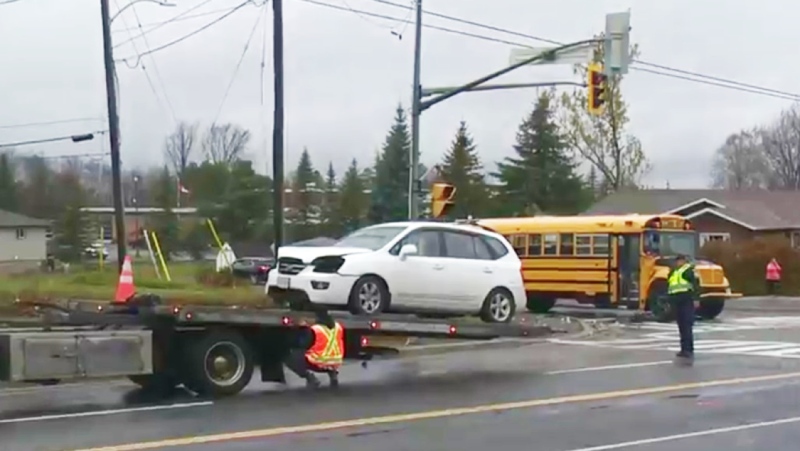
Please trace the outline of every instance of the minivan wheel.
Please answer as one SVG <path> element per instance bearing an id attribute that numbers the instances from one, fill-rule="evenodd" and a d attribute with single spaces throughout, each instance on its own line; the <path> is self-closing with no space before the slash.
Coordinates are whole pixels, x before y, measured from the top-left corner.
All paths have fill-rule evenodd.
<path id="1" fill-rule="evenodd" d="M 513 319 L 515 312 L 515 303 L 512 295 L 508 290 L 501 288 L 495 288 L 489 293 L 485 299 L 480 313 L 480 317 L 484 322 L 491 323 L 508 323 Z"/>
<path id="2" fill-rule="evenodd" d="M 376 276 L 364 276 L 355 283 L 351 292 L 348 306 L 351 313 L 358 315 L 374 315 L 388 310 L 390 294 L 384 281 Z"/>

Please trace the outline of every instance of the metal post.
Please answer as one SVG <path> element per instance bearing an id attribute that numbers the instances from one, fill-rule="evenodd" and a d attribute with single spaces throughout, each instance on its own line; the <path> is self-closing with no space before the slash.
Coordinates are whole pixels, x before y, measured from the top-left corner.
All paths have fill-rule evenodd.
<path id="1" fill-rule="evenodd" d="M 274 82 L 274 107 L 273 130 L 273 201 L 274 253 L 277 258 L 278 250 L 283 243 L 283 202 L 284 180 L 284 134 L 284 78 L 283 55 L 283 23 L 282 0 L 273 0 L 273 60 Z"/>
<path id="2" fill-rule="evenodd" d="M 408 218 L 412 220 L 418 218 L 419 204 L 417 184 L 419 183 L 418 171 L 419 167 L 419 151 L 421 103 L 421 43 L 422 21 L 422 0 L 416 0 L 416 11 L 415 32 L 413 86 L 411 120 L 411 142 L 408 195 Z"/>
<path id="3" fill-rule="evenodd" d="M 122 196 L 121 167 L 120 156 L 119 123 L 114 72 L 113 47 L 112 43 L 109 4 L 109 0 L 100 0 L 102 25 L 104 56 L 105 80 L 106 86 L 111 163 L 112 175 L 112 190 L 115 219 L 115 226 L 117 238 L 117 256 L 118 272 L 122 272 L 122 267 L 126 254 L 127 236 L 125 232 L 124 207 Z"/>

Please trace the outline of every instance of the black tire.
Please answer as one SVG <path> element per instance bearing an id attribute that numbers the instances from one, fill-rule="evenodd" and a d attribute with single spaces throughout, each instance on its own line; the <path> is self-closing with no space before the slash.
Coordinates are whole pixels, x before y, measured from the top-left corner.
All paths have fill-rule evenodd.
<path id="1" fill-rule="evenodd" d="M 656 321 L 667 323 L 675 320 L 675 313 L 669 301 L 667 294 L 667 286 L 665 281 L 657 281 L 652 284 L 648 293 L 647 304 L 647 308 L 653 315 Z"/>
<path id="2" fill-rule="evenodd" d="M 725 300 L 713 299 L 715 300 L 701 300 L 699 305 L 696 310 L 696 315 L 705 320 L 710 320 L 715 318 L 723 311 L 725 304 Z"/>
<path id="3" fill-rule="evenodd" d="M 483 303 L 480 313 L 481 320 L 487 323 L 507 323 L 511 322 L 516 312 L 516 305 L 512 294 L 506 288 L 495 288 L 487 295 Z"/>
<path id="4" fill-rule="evenodd" d="M 128 379 L 142 389 L 149 392 L 168 392 L 173 390 L 181 384 L 178 378 L 173 375 L 162 373 L 154 373 L 156 374 L 134 375 L 128 376 Z"/>
<path id="5" fill-rule="evenodd" d="M 188 338 L 183 368 L 184 375 L 183 380 L 185 387 L 203 396 L 220 397 L 235 395 L 245 388 L 249 383 L 253 375 L 254 365 L 254 359 L 252 350 L 247 342 L 240 333 L 232 330 L 219 329 L 207 332 L 203 334 Z M 226 366 L 224 370 L 216 366 L 218 362 L 217 358 L 221 358 Z M 232 370 L 232 374 L 226 374 L 228 369 Z"/>
<path id="6" fill-rule="evenodd" d="M 602 309 L 609 309 L 614 308 L 618 306 L 618 304 L 612 304 L 610 295 L 601 295 L 603 294 L 594 296 L 594 304 L 595 308 Z"/>
<path id="7" fill-rule="evenodd" d="M 528 294 L 526 305 L 527 310 L 532 313 L 540 313 L 540 314 L 549 312 L 556 304 L 556 298 L 554 297 L 543 296 L 534 294 Z"/>
<path id="8" fill-rule="evenodd" d="M 384 280 L 376 276 L 369 275 L 364 276 L 357 280 L 351 291 L 348 303 L 348 308 L 352 314 L 369 316 L 381 313 L 387 311 L 390 303 L 390 293 Z"/>

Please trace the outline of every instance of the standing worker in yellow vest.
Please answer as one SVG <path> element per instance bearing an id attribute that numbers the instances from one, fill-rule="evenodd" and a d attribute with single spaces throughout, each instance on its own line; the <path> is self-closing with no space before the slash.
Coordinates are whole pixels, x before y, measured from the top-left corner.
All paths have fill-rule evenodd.
<path id="1" fill-rule="evenodd" d="M 680 255 L 675 258 L 675 266 L 668 276 L 668 294 L 670 302 L 675 314 L 680 336 L 680 351 L 677 357 L 691 363 L 694 357 L 693 323 L 695 318 L 694 299 L 697 282 L 693 263 L 688 262 L 686 256 Z"/>
<path id="2" fill-rule="evenodd" d="M 321 384 L 312 371 L 327 373 L 332 387 L 338 387 L 338 371 L 344 360 L 344 329 L 342 325 L 334 320 L 323 308 L 316 308 L 316 324 L 305 327 L 301 334 L 299 347 L 290 351 L 284 363 L 293 372 L 305 380 L 308 387 L 313 388 L 318 388 Z"/>

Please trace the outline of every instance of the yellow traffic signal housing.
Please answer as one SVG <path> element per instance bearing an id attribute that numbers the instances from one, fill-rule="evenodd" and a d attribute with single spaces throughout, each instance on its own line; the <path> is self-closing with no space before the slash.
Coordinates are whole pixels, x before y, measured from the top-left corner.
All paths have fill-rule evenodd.
<path id="1" fill-rule="evenodd" d="M 595 115 L 599 115 L 603 113 L 607 99 L 608 91 L 608 77 L 604 74 L 602 65 L 598 63 L 591 63 L 588 68 L 588 93 L 587 97 L 588 101 L 587 108 L 590 114 Z"/>
<path id="2" fill-rule="evenodd" d="M 439 218 L 447 215 L 447 214 L 455 204 L 454 199 L 456 191 L 456 187 L 450 184 L 444 183 L 434 183 L 431 189 L 431 216 L 434 218 Z"/>

